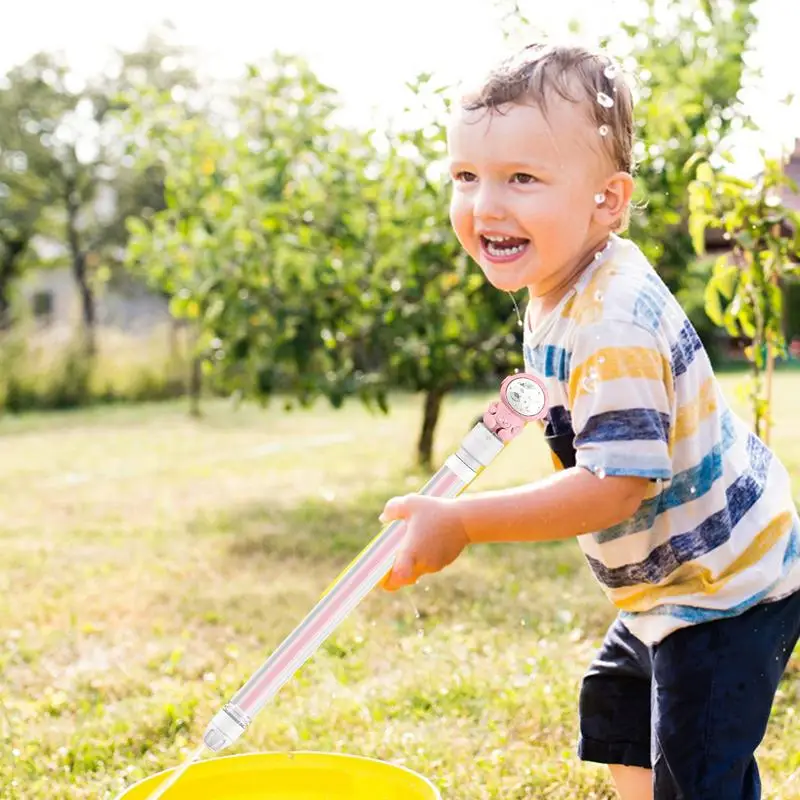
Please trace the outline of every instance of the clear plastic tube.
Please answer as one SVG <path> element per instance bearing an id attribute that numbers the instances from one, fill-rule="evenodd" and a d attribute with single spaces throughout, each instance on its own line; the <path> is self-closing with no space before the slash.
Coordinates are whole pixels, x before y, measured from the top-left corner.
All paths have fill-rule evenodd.
<path id="1" fill-rule="evenodd" d="M 204 735 L 205 745 L 216 752 L 224 749 L 239 737 L 262 708 L 301 667 L 356 606 L 389 573 L 405 532 L 405 522 L 395 521 L 388 524 L 361 552 L 332 584 L 305 618 L 210 722 Z M 461 493 L 521 430 L 525 422 L 543 415 L 545 408 L 544 390 L 538 379 L 521 373 L 506 379 L 501 387 L 501 400 L 492 404 L 481 421 L 470 431 L 460 447 L 422 488 L 420 494 L 441 497 L 454 497 Z"/>
<path id="2" fill-rule="evenodd" d="M 263 707 L 351 611 L 389 571 L 405 532 L 405 524 L 400 520 L 388 524 L 337 579 L 301 624 L 287 638 L 273 655 L 231 700 L 251 719 Z M 443 497 L 454 497 L 468 485 L 444 465 L 423 488 L 421 494 Z"/>

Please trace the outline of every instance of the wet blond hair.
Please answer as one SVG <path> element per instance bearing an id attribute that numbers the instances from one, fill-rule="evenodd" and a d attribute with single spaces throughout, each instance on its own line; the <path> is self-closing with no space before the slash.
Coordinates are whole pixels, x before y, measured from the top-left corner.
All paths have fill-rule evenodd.
<path id="1" fill-rule="evenodd" d="M 554 95 L 582 107 L 596 133 L 596 144 L 608 159 L 613 169 L 633 175 L 635 167 L 633 153 L 634 138 L 633 99 L 632 92 L 620 68 L 606 56 L 579 46 L 532 44 L 502 62 L 490 72 L 478 90 L 462 96 L 461 105 L 465 111 L 486 110 L 490 113 L 503 113 L 503 107 L 512 104 L 534 103 L 546 116 L 548 99 Z M 630 214 L 629 207 L 614 229 L 620 231 L 628 227 Z"/>

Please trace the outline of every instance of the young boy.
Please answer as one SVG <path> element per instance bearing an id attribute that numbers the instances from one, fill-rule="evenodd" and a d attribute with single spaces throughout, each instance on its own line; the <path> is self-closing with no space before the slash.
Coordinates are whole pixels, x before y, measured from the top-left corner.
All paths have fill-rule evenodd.
<path id="1" fill-rule="evenodd" d="M 683 311 L 637 247 L 614 233 L 625 228 L 633 184 L 631 91 L 608 59 L 579 48 L 534 46 L 495 71 L 479 91 L 463 100 L 448 134 L 454 190 L 450 215 L 457 238 L 498 290 L 529 290 L 524 339 L 526 369 L 545 380 L 550 404 L 545 432 L 558 471 L 548 479 L 508 490 L 471 494 L 449 500 L 412 495 L 389 501 L 381 518 L 408 520 L 404 544 L 385 585 L 391 591 L 450 564 L 469 543 L 557 540 L 576 536 L 597 579 L 620 613 L 583 682 L 580 697 L 580 759 L 608 764 L 622 800 L 750 800 L 761 796 L 754 753 L 764 734 L 777 685 L 800 634 L 800 526 L 787 472 L 775 456 L 728 408 L 701 343 Z"/>

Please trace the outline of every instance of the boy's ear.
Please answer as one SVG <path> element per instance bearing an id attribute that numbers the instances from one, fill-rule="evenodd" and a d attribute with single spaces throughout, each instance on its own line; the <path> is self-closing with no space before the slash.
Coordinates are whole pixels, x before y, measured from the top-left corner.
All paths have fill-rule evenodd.
<path id="1" fill-rule="evenodd" d="M 632 176 L 626 172 L 621 171 L 614 174 L 607 180 L 604 192 L 604 201 L 598 205 L 596 212 L 596 218 L 599 223 L 613 229 L 622 218 L 631 201 L 634 188 L 634 182 Z"/>

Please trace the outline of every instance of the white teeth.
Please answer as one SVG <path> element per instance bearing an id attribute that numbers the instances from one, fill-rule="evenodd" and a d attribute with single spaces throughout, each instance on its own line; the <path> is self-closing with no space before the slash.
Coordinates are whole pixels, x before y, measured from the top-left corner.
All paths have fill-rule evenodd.
<path id="1" fill-rule="evenodd" d="M 525 248 L 525 245 L 519 245 L 509 248 L 500 248 L 492 246 L 494 240 L 490 240 L 490 242 L 487 246 L 487 252 L 491 255 L 496 257 L 501 256 L 506 256 L 515 255 L 522 252 Z"/>
<path id="2" fill-rule="evenodd" d="M 512 237 L 505 236 L 501 236 L 493 235 L 495 236 L 484 235 L 484 238 L 492 242 L 502 242 L 510 240 Z"/>

